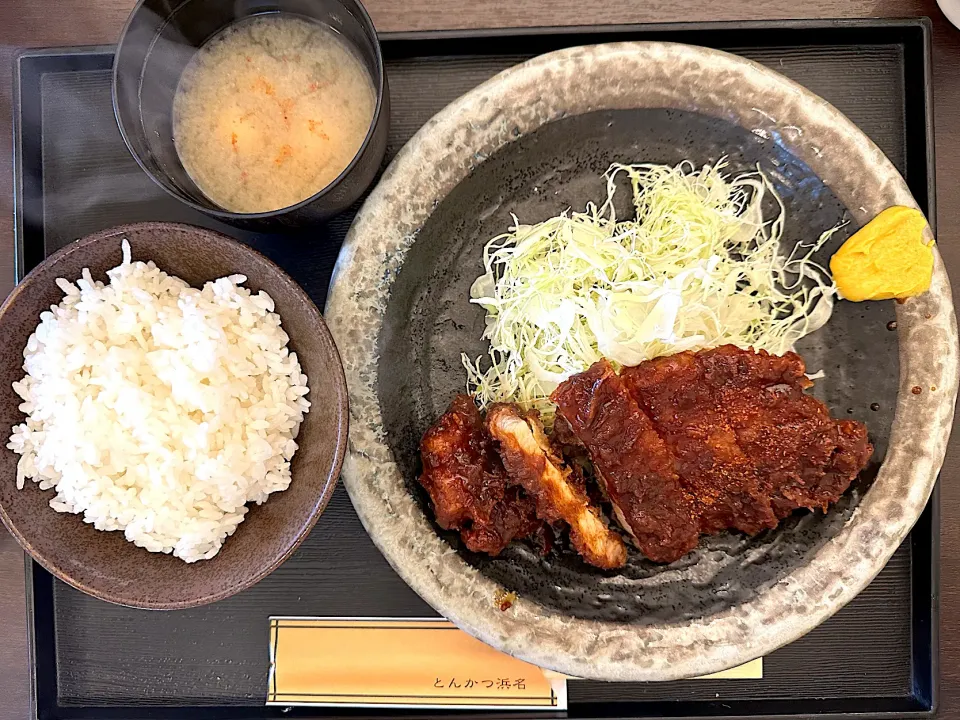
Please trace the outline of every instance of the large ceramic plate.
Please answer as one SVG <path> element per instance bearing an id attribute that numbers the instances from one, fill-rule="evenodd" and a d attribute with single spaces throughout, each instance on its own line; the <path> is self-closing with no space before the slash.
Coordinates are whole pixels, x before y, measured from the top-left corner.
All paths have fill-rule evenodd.
<path id="1" fill-rule="evenodd" d="M 483 310 L 468 303 L 468 286 L 479 273 L 482 244 L 508 227 L 510 212 L 531 223 L 604 196 L 600 175 L 612 161 L 711 164 L 726 155 L 732 172 L 762 166 L 786 204 L 785 244 L 812 239 L 839 222 L 850 221 L 821 255 L 825 261 L 847 235 L 889 205 L 916 205 L 901 177 L 877 147 L 831 105 L 771 70 L 723 52 L 675 44 L 627 43 L 565 50 L 540 57 L 502 73 L 461 98 L 428 122 L 399 154 L 361 211 L 344 244 L 325 313 L 343 356 L 351 399 L 351 430 L 342 478 L 369 534 L 400 575 L 439 612 L 481 639 L 520 658 L 577 676 L 613 680 L 667 680 L 717 671 L 763 655 L 807 632 L 842 607 L 875 577 L 921 514 L 942 462 L 952 417 L 958 380 L 956 325 L 948 281 L 938 255 L 931 291 L 905 303 L 839 303 L 829 324 L 798 347 L 812 370 L 826 370 L 815 391 L 837 414 L 867 421 L 877 453 L 862 478 L 830 513 L 796 514 L 777 529 L 752 538 L 731 534 L 705 539 L 694 553 L 667 567 L 634 556 L 620 573 L 600 572 L 569 556 L 541 556 L 517 542 L 497 559 L 472 555 L 434 525 L 418 483 L 418 439 L 465 383 L 459 353 L 482 354 Z M 500 588 L 517 591 L 520 599 L 505 613 L 493 601 Z"/>

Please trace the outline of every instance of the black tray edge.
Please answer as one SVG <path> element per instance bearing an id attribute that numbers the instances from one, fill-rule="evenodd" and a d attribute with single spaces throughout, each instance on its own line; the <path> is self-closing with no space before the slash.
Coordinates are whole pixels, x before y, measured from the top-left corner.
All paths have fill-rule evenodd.
<path id="1" fill-rule="evenodd" d="M 12 70 L 12 106 L 11 110 L 12 134 L 13 199 L 14 259 L 14 283 L 18 284 L 23 278 L 23 229 L 21 204 L 23 196 L 23 186 L 22 182 L 23 174 L 21 145 L 22 131 L 22 123 L 21 110 L 22 105 L 21 78 L 21 62 L 23 58 L 31 56 L 34 52 L 29 50 L 19 52 L 14 59 Z M 33 624 L 28 616 L 28 623 Z"/>
<path id="2" fill-rule="evenodd" d="M 484 28 L 461 30 L 390 31 L 378 33 L 381 40 L 409 40 L 481 38 L 507 38 L 531 35 L 573 35 L 614 34 L 640 31 L 653 34 L 677 32 L 708 32 L 728 30 L 746 31 L 771 30 L 869 29 L 923 27 L 928 38 L 932 25 L 930 18 L 926 16 L 911 17 L 871 18 L 832 18 L 765 20 L 730 20 L 686 22 L 638 23 L 591 25 L 553 25 L 530 27 Z"/>
<path id="3" fill-rule="evenodd" d="M 401 44 L 429 40 L 456 40 L 555 35 L 583 35 L 600 38 L 593 42 L 612 41 L 616 35 L 629 33 L 662 34 L 726 31 L 789 30 L 920 30 L 922 54 L 918 68 L 923 73 L 922 101 L 926 123 L 923 140 L 925 147 L 927 219 L 936 231 L 934 104 L 932 81 L 932 21 L 926 16 L 901 18 L 865 18 L 726 21 L 553 26 L 398 32 L 379 33 L 380 39 Z M 913 606 L 930 604 L 930 624 L 913 614 L 913 698 L 895 698 L 904 702 L 900 709 L 880 711 L 855 707 L 860 703 L 888 698 L 872 698 L 848 701 L 848 712 L 822 712 L 813 707 L 806 713 L 780 712 L 745 717 L 774 717 L 780 720 L 798 720 L 815 716 L 820 720 L 849 720 L 853 718 L 932 718 L 939 708 L 940 494 L 938 483 L 918 524 L 929 525 L 930 545 L 913 543 L 930 557 L 922 570 L 930 576 L 930 597 L 921 596 L 914 585 Z M 55 628 L 36 626 L 36 583 L 51 582 L 51 576 L 24 553 L 30 683 L 30 717 L 39 720 L 55 720 L 73 718 L 129 718 L 129 708 L 63 708 L 56 704 L 56 668 L 51 659 L 40 660 L 51 665 L 49 676 L 53 681 L 53 704 L 38 698 L 38 635 L 42 634 L 55 643 Z M 38 57 L 113 53 L 115 45 L 31 48 L 18 52 L 13 63 L 13 86 L 14 262 L 15 283 L 25 276 L 23 237 L 23 188 L 21 60 Z M 246 707 L 209 707 L 183 707 L 182 718 L 253 718 Z M 685 720 L 708 717 L 718 720 L 738 720 L 746 716 L 723 714 L 724 705 L 697 701 L 705 712 L 698 715 L 677 714 L 663 706 L 664 716 Z M 138 707 L 136 718 L 160 717 L 169 706 Z M 917 646 L 926 640 L 930 658 L 929 671 L 917 664 Z M 484 713 L 473 718 L 532 718 L 529 714 L 507 715 Z M 789 707 L 797 702 L 758 701 L 762 705 Z M 403 714 L 407 717 L 435 718 L 439 715 Z M 910 58 L 904 57 L 904 73 L 909 74 Z M 616 712 L 601 717 L 629 719 Z M 290 713 L 304 718 L 310 714 Z M 651 702 L 651 714 L 657 710 Z M 470 714 L 457 714 L 464 719 Z M 908 138 L 908 145 L 917 142 Z"/>
<path id="4" fill-rule="evenodd" d="M 593 25 L 563 25 L 523 26 L 499 28 L 453 29 L 377 32 L 381 41 L 395 42 L 399 41 L 452 40 L 519 37 L 545 35 L 613 35 L 642 32 L 646 34 L 697 33 L 723 31 L 797 30 L 892 29 L 919 28 L 923 30 L 925 48 L 929 46 L 932 21 L 926 17 L 792 19 L 774 20 L 734 20 L 687 22 L 631 23 Z M 113 52 L 115 45 L 50 46 L 22 49 L 14 57 L 15 66 L 23 58 L 51 55 L 77 55 Z M 18 99 L 17 89 L 14 97 Z"/>
<path id="5" fill-rule="evenodd" d="M 913 583 L 914 596 L 912 600 L 915 607 L 929 605 L 929 626 L 921 615 L 913 611 L 913 696 L 929 707 L 928 716 L 933 718 L 939 710 L 940 694 L 940 651 L 939 638 L 940 616 L 940 491 L 939 480 L 933 490 L 926 509 L 918 523 L 929 524 L 929 529 L 923 533 L 930 535 L 930 545 L 924 549 L 914 538 L 915 558 L 923 557 L 923 551 L 931 554 L 925 563 L 918 563 L 914 566 L 929 574 L 929 583 L 919 583 L 930 587 L 930 597 L 918 597 L 918 582 Z M 926 214 L 932 230 L 936 233 L 937 221 L 935 141 L 935 104 L 932 80 L 933 67 L 932 54 L 932 21 L 927 17 L 919 18 L 922 35 L 922 56 L 919 60 L 922 64 L 920 68 L 911 68 L 911 63 L 916 63 L 918 58 L 904 57 L 904 73 L 919 69 L 925 79 L 922 89 L 922 100 L 926 122 L 924 135 L 926 187 Z M 929 665 L 926 669 L 916 663 L 919 647 L 928 642 Z M 918 140 L 907 138 L 908 146 Z M 919 94 L 921 88 L 914 88 L 914 93 Z"/>

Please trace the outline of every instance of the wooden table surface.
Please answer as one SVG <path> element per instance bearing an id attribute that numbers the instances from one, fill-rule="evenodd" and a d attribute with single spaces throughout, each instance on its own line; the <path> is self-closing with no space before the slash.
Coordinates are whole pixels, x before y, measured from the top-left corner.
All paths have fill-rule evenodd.
<path id="1" fill-rule="evenodd" d="M 450 28 L 757 19 L 930 16 L 934 25 L 934 69 L 939 245 L 954 283 L 955 297 L 960 289 L 960 136 L 960 31 L 949 25 L 932 0 L 802 0 L 686 0 L 682 2 L 667 0 L 364 0 L 379 30 L 386 31 Z M 7 69 L 0 72 L 0 137 L 11 138 L 10 91 L 12 60 L 18 48 L 114 43 L 134 0 L 0 0 L 0 66 Z M 960 483 L 960 433 L 955 432 L 942 474 L 951 481 L 942 486 L 941 717 L 960 719 Z M 23 555 L 10 536 L 0 530 L 0 719 L 20 719 L 28 714 L 28 668 L 23 581 Z M 0 297 L 7 295 L 13 283 L 12 163 L 9 145 L 6 152 L 0 152 Z"/>

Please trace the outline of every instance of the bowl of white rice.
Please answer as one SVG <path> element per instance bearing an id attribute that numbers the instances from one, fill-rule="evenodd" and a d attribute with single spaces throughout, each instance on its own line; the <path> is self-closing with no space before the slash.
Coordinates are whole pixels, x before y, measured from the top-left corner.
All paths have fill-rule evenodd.
<path id="1" fill-rule="evenodd" d="M 107 230 L 72 243 L 43 262 L 22 281 L 0 307 L 0 368 L 0 429 L 6 446 L 0 455 L 0 519 L 33 558 L 61 580 L 100 599 L 135 607 L 159 609 L 186 608 L 222 599 L 255 584 L 288 558 L 317 522 L 337 483 L 347 436 L 347 391 L 338 352 L 319 310 L 301 288 L 275 264 L 247 246 L 210 230 L 168 223 L 144 223 Z"/>

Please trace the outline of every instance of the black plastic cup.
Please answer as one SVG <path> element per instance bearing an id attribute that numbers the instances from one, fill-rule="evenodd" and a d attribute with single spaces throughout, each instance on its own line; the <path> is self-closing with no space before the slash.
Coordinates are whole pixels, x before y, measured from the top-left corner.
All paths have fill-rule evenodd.
<path id="1" fill-rule="evenodd" d="M 113 75 L 113 104 L 119 128 L 127 147 L 142 169 L 161 187 L 183 203 L 223 221 L 246 229 L 265 231 L 299 227 L 326 220 L 354 203 L 375 179 L 385 152 L 389 117 L 389 96 L 380 47 L 373 23 L 359 0 L 141 0 L 132 12 L 121 35 L 114 62 Z M 172 126 L 173 99 L 182 73 L 199 47 L 224 28 L 243 18 L 275 12 L 284 12 L 322 23 L 342 35 L 364 63 L 374 82 L 377 98 L 373 119 L 358 154 L 336 179 L 310 197 L 289 207 L 263 213 L 238 213 L 224 210 L 206 197 L 186 172 L 175 148 Z"/>

